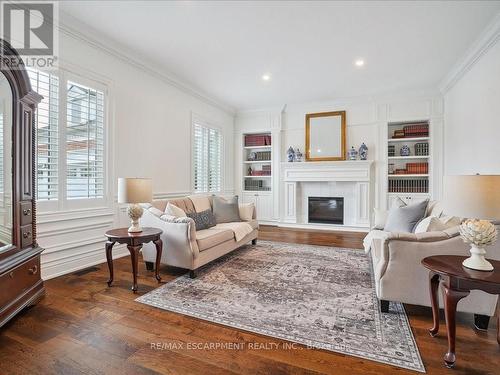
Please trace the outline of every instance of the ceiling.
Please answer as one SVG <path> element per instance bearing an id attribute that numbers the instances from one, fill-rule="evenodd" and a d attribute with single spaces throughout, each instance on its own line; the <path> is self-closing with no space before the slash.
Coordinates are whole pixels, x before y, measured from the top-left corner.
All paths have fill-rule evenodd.
<path id="1" fill-rule="evenodd" d="M 244 110 L 295 103 L 435 88 L 452 67 L 500 10 L 500 1 L 420 2 L 407 1 L 367 2 L 265 2 L 261 1 L 235 2 L 85 1 L 60 2 L 63 24 L 65 14 L 72 16 L 123 50 L 160 68 L 163 72 L 238 110 Z M 356 59 L 364 59 L 365 65 L 360 68 L 353 64 Z M 271 80 L 261 80 L 262 74 L 271 74 Z"/>

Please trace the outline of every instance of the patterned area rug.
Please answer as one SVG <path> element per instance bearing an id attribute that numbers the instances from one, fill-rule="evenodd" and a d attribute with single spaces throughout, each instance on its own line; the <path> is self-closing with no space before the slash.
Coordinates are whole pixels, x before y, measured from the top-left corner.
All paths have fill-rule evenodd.
<path id="1" fill-rule="evenodd" d="M 380 313 L 376 296 L 370 258 L 363 251 L 357 250 L 261 241 L 255 246 L 246 246 L 204 267 L 195 280 L 182 276 L 140 297 L 136 301 L 163 309 L 195 317 L 220 324 L 302 344 L 311 347 L 347 354 L 425 373 L 423 364 L 402 305 L 398 303 L 391 303 L 389 314 Z"/>

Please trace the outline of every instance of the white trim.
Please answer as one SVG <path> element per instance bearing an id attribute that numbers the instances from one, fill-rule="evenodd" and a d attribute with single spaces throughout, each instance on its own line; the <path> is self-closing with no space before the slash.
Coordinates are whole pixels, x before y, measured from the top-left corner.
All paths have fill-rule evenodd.
<path id="1" fill-rule="evenodd" d="M 233 107 L 219 100 L 212 97 L 198 88 L 192 86 L 181 80 L 170 72 L 167 72 L 165 68 L 159 67 L 149 61 L 138 61 L 135 54 L 131 51 L 126 50 L 122 45 L 121 48 L 111 47 L 114 43 L 107 39 L 101 34 L 97 35 L 97 32 L 74 17 L 65 12 L 61 11 L 61 15 L 59 18 L 59 31 L 75 39 L 85 43 L 120 60 L 125 63 L 146 73 L 194 97 L 225 112 L 230 115 L 234 115 L 236 111 Z M 67 20 L 72 25 L 68 26 Z M 61 22 L 64 18 L 66 22 Z"/>
<path id="2" fill-rule="evenodd" d="M 450 71 L 444 78 L 439 85 L 440 91 L 444 94 L 448 92 L 482 57 L 500 40 L 500 12 L 493 19 L 460 60 L 454 65 Z"/>
<path id="3" fill-rule="evenodd" d="M 103 247 L 96 247 L 91 250 L 67 256 L 51 261 L 44 261 L 44 253 L 42 253 L 41 265 L 42 279 L 45 280 L 51 279 L 56 277 L 74 272 L 106 262 L 106 260 Z M 129 252 L 124 245 L 120 245 L 113 248 L 113 259 L 117 259 L 129 255 Z"/>

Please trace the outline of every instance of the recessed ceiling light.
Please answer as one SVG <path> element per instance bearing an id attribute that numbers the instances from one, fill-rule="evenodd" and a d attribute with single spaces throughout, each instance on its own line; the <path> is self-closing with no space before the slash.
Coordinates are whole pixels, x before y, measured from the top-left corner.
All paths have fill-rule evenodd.
<path id="1" fill-rule="evenodd" d="M 262 75 L 262 80 L 267 81 L 269 81 L 271 79 L 271 75 L 269 74 L 266 74 Z"/>
<path id="2" fill-rule="evenodd" d="M 359 59 L 355 61 L 355 65 L 358 67 L 360 67 L 364 66 L 364 62 L 365 64 L 364 60 L 360 59 Z"/>

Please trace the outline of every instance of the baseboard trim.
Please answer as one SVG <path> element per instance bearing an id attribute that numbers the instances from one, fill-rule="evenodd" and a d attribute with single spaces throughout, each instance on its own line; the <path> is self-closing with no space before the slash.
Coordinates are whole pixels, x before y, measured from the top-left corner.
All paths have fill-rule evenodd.
<path id="1" fill-rule="evenodd" d="M 101 249 L 96 249 L 85 254 L 85 256 L 78 256 L 79 254 L 75 254 L 75 257 L 65 257 L 60 260 L 55 260 L 51 262 L 41 262 L 42 278 L 43 280 L 47 280 L 80 270 L 106 262 L 106 260 L 104 248 Z M 125 245 L 121 245 L 113 247 L 113 259 L 117 259 L 129 255 L 129 252 Z"/>

